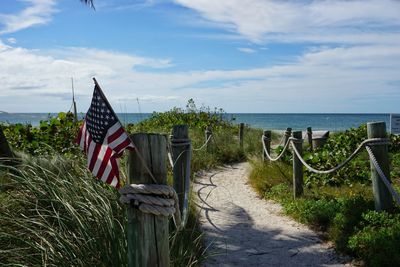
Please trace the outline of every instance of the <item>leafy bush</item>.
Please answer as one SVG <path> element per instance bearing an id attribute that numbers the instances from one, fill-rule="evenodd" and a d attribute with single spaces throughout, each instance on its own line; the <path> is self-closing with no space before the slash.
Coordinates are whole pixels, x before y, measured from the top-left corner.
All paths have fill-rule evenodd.
<path id="1" fill-rule="evenodd" d="M 400 151 L 400 135 L 392 135 L 394 134 L 390 135 L 390 139 L 389 152 L 395 153 L 399 153 Z"/>
<path id="2" fill-rule="evenodd" d="M 363 214 L 363 220 L 358 230 L 349 240 L 349 247 L 359 256 L 364 259 L 367 266 L 377 266 L 381 267 L 390 266 L 400 266 L 400 214 L 389 214 L 385 212 L 379 212 L 371 211 Z"/>
<path id="3" fill-rule="evenodd" d="M 343 197 L 338 199 L 338 203 L 340 207 L 332 222 L 332 226 L 329 230 L 329 236 L 335 244 L 336 248 L 340 251 L 351 252 L 348 246 L 348 242 L 349 238 L 353 235 L 357 225 L 361 222 L 362 214 L 374 208 L 374 204 L 371 199 L 367 200 L 362 196 L 358 196 L 352 197 Z"/>
<path id="4" fill-rule="evenodd" d="M 366 125 L 363 125 L 358 128 L 335 134 L 329 138 L 327 142 L 323 147 L 319 148 L 312 152 L 306 152 L 304 156 L 308 164 L 309 164 L 317 169 L 329 169 L 338 165 L 351 155 L 361 142 L 367 138 Z M 340 185 L 345 184 L 350 185 L 355 182 L 370 183 L 369 176 L 369 164 L 367 152 L 362 151 L 360 155 L 346 166 L 338 171 L 331 174 L 317 174 L 307 171 L 306 172 L 306 185 L 314 184 L 325 185 Z"/>
<path id="5" fill-rule="evenodd" d="M 203 107 L 197 108 L 192 98 L 187 102 L 186 110 L 176 107 L 169 111 L 165 112 L 154 112 L 150 118 L 140 122 L 136 125 L 128 125 L 128 131 L 149 131 L 159 130 L 170 131 L 174 125 L 187 124 L 191 128 L 196 128 L 205 130 L 207 126 L 211 126 L 213 130 L 224 127 L 231 127 L 234 125 L 224 118 L 224 110 L 215 108 L 213 111 L 208 107 Z"/>
<path id="6" fill-rule="evenodd" d="M 4 133 L 11 147 L 18 150 L 26 152 L 32 155 L 41 155 L 55 152 L 72 156 L 73 154 L 77 153 L 78 148 L 74 143 L 78 133 L 79 125 L 80 124 L 74 123 L 73 113 L 66 113 L 60 112 L 57 117 L 51 118 L 50 116 L 48 120 L 41 121 L 39 127 L 33 127 L 29 124 L 20 124 L 10 125 L 4 128 Z"/>
<path id="7" fill-rule="evenodd" d="M 321 198 L 316 200 L 310 199 L 306 199 L 302 198 L 295 201 L 287 201 L 282 204 L 286 213 L 299 220 L 300 222 L 305 223 L 321 230 L 326 230 L 330 225 L 332 221 L 340 206 L 338 202 L 333 199 Z"/>

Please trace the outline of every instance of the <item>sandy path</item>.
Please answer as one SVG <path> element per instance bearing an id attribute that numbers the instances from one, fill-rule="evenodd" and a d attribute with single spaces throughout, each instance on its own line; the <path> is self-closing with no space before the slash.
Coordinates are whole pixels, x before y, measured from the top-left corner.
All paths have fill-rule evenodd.
<path id="1" fill-rule="evenodd" d="M 260 199 L 247 183 L 247 174 L 249 166 L 247 163 L 240 163 L 211 172 L 205 173 L 198 177 L 194 187 L 198 197 L 196 203 L 200 209 L 200 218 L 203 230 L 205 234 L 206 245 L 209 245 L 208 253 L 213 254 L 205 261 L 204 266 L 352 266 L 349 264 L 343 264 L 344 260 L 335 253 L 333 249 L 319 239 L 317 235 L 306 227 L 281 214 L 281 209 L 278 204 Z"/>

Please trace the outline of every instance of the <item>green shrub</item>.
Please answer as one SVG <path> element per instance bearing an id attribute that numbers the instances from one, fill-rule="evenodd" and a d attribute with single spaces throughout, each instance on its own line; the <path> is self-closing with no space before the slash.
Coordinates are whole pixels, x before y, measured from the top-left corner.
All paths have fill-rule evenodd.
<path id="1" fill-rule="evenodd" d="M 304 157 L 309 164 L 317 169 L 329 169 L 338 165 L 351 155 L 363 140 L 367 139 L 366 125 L 363 125 L 358 128 L 347 130 L 344 132 L 336 133 L 329 138 L 327 142 L 323 147 L 319 148 L 312 152 L 305 152 Z M 333 185 L 338 186 L 344 184 L 350 185 L 353 183 L 370 183 L 369 174 L 369 163 L 368 156 L 365 150 L 360 153 L 359 158 L 354 159 L 346 166 L 338 171 L 331 174 L 317 174 L 307 171 L 305 173 L 307 178 L 306 181 L 306 185 L 312 184 L 327 185 Z"/>
<path id="2" fill-rule="evenodd" d="M 321 198 L 316 200 L 300 198 L 295 200 L 284 202 L 283 205 L 285 212 L 295 218 L 301 222 L 309 225 L 320 230 L 326 230 L 330 225 L 335 215 L 340 207 L 339 203 L 333 199 Z"/>
<path id="3" fill-rule="evenodd" d="M 233 124 L 224 118 L 225 112 L 221 109 L 216 109 L 212 110 L 208 107 L 203 107 L 197 108 L 192 98 L 190 99 L 186 105 L 186 109 L 176 108 L 176 107 L 169 111 L 160 113 L 156 112 L 153 113 L 150 118 L 140 122 L 136 125 L 130 125 L 127 128 L 128 131 L 148 131 L 161 130 L 169 132 L 174 125 L 187 124 L 191 128 L 196 128 L 205 130 L 207 126 L 211 126 L 213 130 L 220 128 L 232 126 Z"/>
<path id="4" fill-rule="evenodd" d="M 51 117 L 47 120 L 41 121 L 39 127 L 33 127 L 29 124 L 24 125 L 19 123 L 14 125 L 9 125 L 4 128 L 4 133 L 11 147 L 18 150 L 23 151 L 32 155 L 42 155 L 56 152 L 62 154 L 71 156 L 79 152 L 79 148 L 74 143 L 78 133 L 79 126 L 80 124 L 74 123 L 74 118 L 72 113 L 66 113 L 60 112 L 58 116 L 53 118 Z"/>
<path id="5" fill-rule="evenodd" d="M 363 214 L 363 220 L 358 230 L 349 240 L 349 247 L 359 256 L 364 260 L 367 266 L 381 267 L 392 266 L 400 266 L 400 214 L 389 214 L 385 212 L 379 212 L 371 211 Z"/>
<path id="6" fill-rule="evenodd" d="M 374 208 L 374 204 L 372 200 L 368 200 L 361 196 L 356 196 L 354 197 L 343 197 L 338 199 L 339 207 L 340 207 L 337 213 L 334 217 L 333 222 L 329 231 L 329 237 L 334 243 L 336 247 L 339 251 L 350 253 L 351 252 L 348 247 L 348 240 L 353 234 L 360 222 L 362 218 L 363 213 Z"/>

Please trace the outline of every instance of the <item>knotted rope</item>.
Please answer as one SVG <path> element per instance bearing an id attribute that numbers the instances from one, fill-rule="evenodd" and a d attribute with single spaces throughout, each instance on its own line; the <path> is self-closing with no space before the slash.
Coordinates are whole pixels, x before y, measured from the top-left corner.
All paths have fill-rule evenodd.
<path id="1" fill-rule="evenodd" d="M 181 228 L 182 224 L 178 198 L 176 193 L 174 189 L 168 185 L 150 184 L 130 184 L 132 185 L 127 185 L 119 190 L 120 195 L 120 202 L 126 204 L 130 203 L 137 207 L 141 212 L 158 216 L 164 216 L 166 217 L 173 216 L 174 221 L 177 228 Z"/>

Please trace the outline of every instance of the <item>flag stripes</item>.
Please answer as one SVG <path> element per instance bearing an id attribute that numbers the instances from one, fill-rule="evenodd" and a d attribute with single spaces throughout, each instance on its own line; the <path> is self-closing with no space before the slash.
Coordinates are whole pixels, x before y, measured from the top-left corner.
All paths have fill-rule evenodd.
<path id="1" fill-rule="evenodd" d="M 117 158 L 121 156 L 123 151 L 127 148 L 134 149 L 134 145 L 120 123 L 111 107 L 103 97 L 104 95 L 100 92 L 100 88 L 96 85 L 94 90 L 92 102 L 88 112 L 77 136 L 77 143 L 87 156 L 88 161 L 87 166 L 94 176 L 111 185 L 118 188 L 120 184 L 119 179 L 119 174 Z"/>

